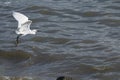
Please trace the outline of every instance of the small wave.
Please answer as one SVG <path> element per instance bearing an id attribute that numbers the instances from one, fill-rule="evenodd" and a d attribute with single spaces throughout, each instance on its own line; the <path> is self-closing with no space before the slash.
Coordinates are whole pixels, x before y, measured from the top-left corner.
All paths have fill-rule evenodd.
<path id="1" fill-rule="evenodd" d="M 0 50 L 0 58 L 5 61 L 7 61 L 11 63 L 16 63 L 24 61 L 30 58 L 31 55 L 26 53 L 27 52 L 19 51 L 20 50 L 14 51 L 4 51 Z"/>

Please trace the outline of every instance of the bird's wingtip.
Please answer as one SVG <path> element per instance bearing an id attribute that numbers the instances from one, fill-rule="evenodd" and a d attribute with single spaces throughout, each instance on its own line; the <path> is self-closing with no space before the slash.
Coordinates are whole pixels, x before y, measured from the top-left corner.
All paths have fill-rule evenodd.
<path id="1" fill-rule="evenodd" d="M 15 11 L 10 12 L 12 13 L 13 16 L 16 12 L 17 11 Z"/>

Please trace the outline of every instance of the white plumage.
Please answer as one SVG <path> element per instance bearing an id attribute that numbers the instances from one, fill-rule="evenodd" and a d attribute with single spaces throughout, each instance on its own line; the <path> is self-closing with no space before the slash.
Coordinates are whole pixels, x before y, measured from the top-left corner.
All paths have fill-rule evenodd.
<path id="1" fill-rule="evenodd" d="M 37 30 L 32 30 L 31 31 L 30 26 L 32 22 L 32 21 L 28 19 L 28 17 L 18 12 L 13 12 L 13 14 L 12 14 L 14 18 L 18 21 L 18 27 L 16 31 L 16 34 L 20 34 L 20 35 L 24 36 L 28 34 L 36 34 Z"/>

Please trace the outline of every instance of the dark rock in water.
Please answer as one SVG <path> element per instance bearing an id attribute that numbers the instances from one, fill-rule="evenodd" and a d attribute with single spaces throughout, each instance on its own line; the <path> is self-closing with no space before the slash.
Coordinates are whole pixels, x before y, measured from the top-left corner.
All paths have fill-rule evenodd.
<path id="1" fill-rule="evenodd" d="M 56 79 L 57 80 L 72 80 L 72 78 L 71 77 L 61 76 Z"/>

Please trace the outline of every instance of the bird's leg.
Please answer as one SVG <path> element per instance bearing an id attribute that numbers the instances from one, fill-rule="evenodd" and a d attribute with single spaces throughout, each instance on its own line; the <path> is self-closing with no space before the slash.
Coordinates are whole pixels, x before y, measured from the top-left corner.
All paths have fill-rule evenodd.
<path id="1" fill-rule="evenodd" d="M 19 34 L 16 39 L 16 46 L 17 46 L 19 42 L 19 36 L 20 38 L 21 34 Z"/>

